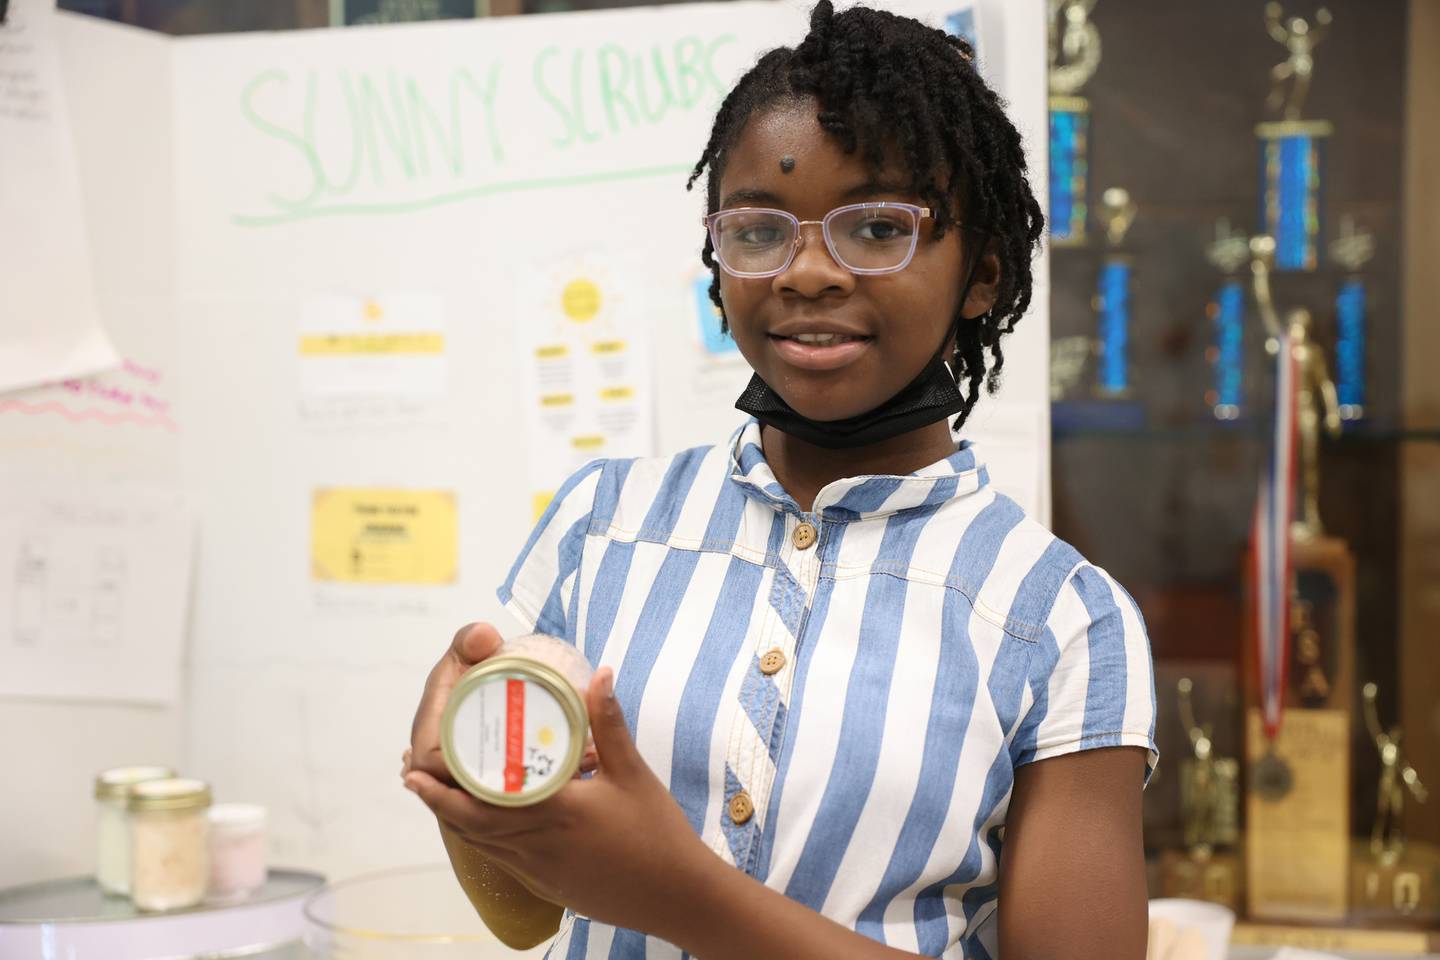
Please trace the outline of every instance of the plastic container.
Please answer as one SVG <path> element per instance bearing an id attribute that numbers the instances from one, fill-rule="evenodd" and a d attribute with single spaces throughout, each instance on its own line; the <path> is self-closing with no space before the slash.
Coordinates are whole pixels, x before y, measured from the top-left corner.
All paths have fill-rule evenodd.
<path id="1" fill-rule="evenodd" d="M 248 804 L 218 804 L 208 810 L 209 879 L 206 896 L 207 901 L 216 904 L 228 904 L 245 900 L 265 886 L 267 875 L 267 811 L 263 806 Z"/>
<path id="2" fill-rule="evenodd" d="M 97 807 L 97 842 L 96 883 L 105 895 L 128 896 L 130 889 L 131 858 L 130 851 L 131 844 L 127 806 L 129 790 L 136 783 L 175 777 L 173 769 L 160 766 L 129 766 L 106 770 L 96 776 L 94 790 Z"/>
<path id="3" fill-rule="evenodd" d="M 131 788 L 128 800 L 132 845 L 131 897 L 136 908 L 147 911 L 164 911 L 195 906 L 204 899 L 209 879 L 207 811 L 211 804 L 211 788 L 203 781 L 187 779 L 166 779 L 140 783 Z"/>
<path id="4" fill-rule="evenodd" d="M 1229 955 L 1229 942 L 1235 919 L 1235 913 L 1223 905 L 1197 900 L 1170 898 L 1149 901 L 1150 937 L 1152 955 L 1164 956 L 1168 953 L 1180 960 L 1225 960 Z"/>
<path id="5" fill-rule="evenodd" d="M 524 806 L 542 801 L 561 789 L 578 771 L 590 729 L 583 696 L 594 671 L 579 649 L 563 640 L 538 633 L 507 641 L 495 654 L 466 673 L 453 689 L 442 719 L 441 742 L 445 762 L 458 783 L 477 798 L 502 806 Z"/>

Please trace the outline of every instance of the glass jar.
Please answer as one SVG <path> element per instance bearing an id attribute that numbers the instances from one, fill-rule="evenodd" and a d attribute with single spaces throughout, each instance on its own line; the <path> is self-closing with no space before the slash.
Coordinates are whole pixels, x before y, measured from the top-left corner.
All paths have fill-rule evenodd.
<path id="1" fill-rule="evenodd" d="M 161 911 L 194 906 L 203 900 L 209 878 L 206 813 L 211 804 L 211 789 L 205 782 L 191 779 L 166 779 L 140 783 L 131 788 L 128 803 L 132 848 L 131 897 L 138 910 Z"/>
<path id="2" fill-rule="evenodd" d="M 549 635 L 533 634 L 505 642 L 494 655 L 467 671 L 452 692 L 442 719 L 441 746 L 447 766 L 461 786 L 476 797 L 501 806 L 523 806 L 539 802 L 561 789 L 578 771 L 588 738 L 588 715 L 583 696 L 593 674 L 592 666 L 574 645 Z"/>
<path id="3" fill-rule="evenodd" d="M 94 794 L 97 804 L 97 842 L 96 883 L 104 894 L 117 896 L 128 896 L 130 888 L 131 859 L 127 801 L 129 790 L 136 783 L 175 777 L 173 769 L 159 766 L 132 766 L 108 769 L 95 777 Z"/>
<path id="4" fill-rule="evenodd" d="M 217 903 L 231 903 L 244 900 L 264 886 L 267 876 L 266 830 L 268 812 L 260 805 L 228 803 L 212 806 L 208 812 L 209 838 L 209 880 L 207 900 Z"/>

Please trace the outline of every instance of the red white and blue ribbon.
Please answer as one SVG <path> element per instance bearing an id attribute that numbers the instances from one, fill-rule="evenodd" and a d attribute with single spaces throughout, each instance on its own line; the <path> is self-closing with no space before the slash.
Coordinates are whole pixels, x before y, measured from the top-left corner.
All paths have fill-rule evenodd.
<path id="1" fill-rule="evenodd" d="M 1251 549 L 1256 618 L 1255 633 L 1265 735 L 1272 741 L 1280 729 L 1287 675 L 1290 628 L 1290 588 L 1293 572 L 1291 552 L 1291 523 L 1294 515 L 1297 447 L 1297 400 L 1298 370 L 1288 337 L 1281 335 L 1276 360 L 1276 394 L 1273 438 L 1266 455 L 1252 526 Z"/>

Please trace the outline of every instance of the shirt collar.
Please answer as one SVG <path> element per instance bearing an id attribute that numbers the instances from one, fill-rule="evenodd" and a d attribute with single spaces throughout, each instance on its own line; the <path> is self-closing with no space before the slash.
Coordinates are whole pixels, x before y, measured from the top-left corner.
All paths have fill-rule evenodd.
<path id="1" fill-rule="evenodd" d="M 811 512 L 827 520 L 851 521 L 885 517 L 903 510 L 935 505 L 975 493 L 989 484 L 988 470 L 977 460 L 972 442 L 961 439 L 954 454 L 906 476 L 869 475 L 839 479 L 826 485 L 817 496 Z M 760 423 L 752 417 L 733 435 L 731 447 L 731 477 L 747 495 L 783 512 L 803 513 L 798 504 L 779 484 L 763 454 Z"/>

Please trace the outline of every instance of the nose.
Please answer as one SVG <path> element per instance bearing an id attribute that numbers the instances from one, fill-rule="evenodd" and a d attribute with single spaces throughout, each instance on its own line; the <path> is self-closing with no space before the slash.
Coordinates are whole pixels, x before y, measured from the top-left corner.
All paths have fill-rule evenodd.
<path id="1" fill-rule="evenodd" d="M 805 222 L 799 226 L 798 248 L 788 267 L 774 278 L 772 288 L 777 295 L 792 294 L 812 300 L 827 295 L 845 296 L 854 290 L 855 275 L 834 259 L 825 242 L 821 223 Z"/>

